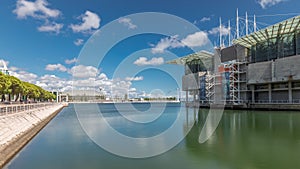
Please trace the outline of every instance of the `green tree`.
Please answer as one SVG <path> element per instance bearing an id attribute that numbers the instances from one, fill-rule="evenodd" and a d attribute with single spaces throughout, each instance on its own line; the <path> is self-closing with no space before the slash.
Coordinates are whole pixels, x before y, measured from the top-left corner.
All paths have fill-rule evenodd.
<path id="1" fill-rule="evenodd" d="M 32 84 L 28 82 L 24 82 L 17 78 L 13 76 L 5 75 L 0 72 L 0 94 L 2 97 L 2 102 L 5 101 L 5 94 L 9 94 L 9 101 L 11 101 L 11 96 L 16 96 L 15 100 L 14 101 L 18 100 L 20 96 L 23 97 L 23 95 L 26 102 L 28 100 L 28 98 L 41 101 L 46 101 L 53 100 L 57 97 L 55 95 L 51 93 L 36 85 Z"/>
<path id="2" fill-rule="evenodd" d="M 26 90 L 25 95 L 25 99 L 27 102 L 28 98 L 36 100 L 36 99 L 40 97 L 40 91 L 39 87 L 36 86 L 36 85 L 26 82 L 24 82 L 24 83 Z"/>
<path id="3" fill-rule="evenodd" d="M 9 78 L 7 77 L 9 76 L 7 76 L 2 73 L 0 73 L 0 90 L 1 98 L 1 102 L 4 102 L 5 100 L 5 94 L 9 94 L 11 92 L 9 88 L 11 86 L 11 82 Z"/>
<path id="4" fill-rule="evenodd" d="M 17 78 L 13 76 L 8 76 L 11 83 L 9 87 L 10 91 L 9 96 L 9 101 L 11 101 L 11 95 L 14 95 L 12 96 L 16 95 L 17 97 L 16 96 L 15 101 L 17 101 L 19 97 L 19 94 L 22 93 L 23 89 L 23 82 Z"/>

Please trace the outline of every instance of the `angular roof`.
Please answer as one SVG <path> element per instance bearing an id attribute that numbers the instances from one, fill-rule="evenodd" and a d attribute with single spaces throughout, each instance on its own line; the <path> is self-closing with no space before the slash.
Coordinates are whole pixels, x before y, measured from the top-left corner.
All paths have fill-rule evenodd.
<path id="1" fill-rule="evenodd" d="M 234 45 L 235 44 L 239 44 L 248 48 L 260 42 L 266 41 L 267 39 L 279 37 L 284 34 L 289 33 L 295 32 L 295 31 L 300 29 L 300 25 L 299 27 L 300 21 L 300 15 L 289 19 L 263 29 L 245 36 L 238 39 L 233 40 Z"/>
<path id="2" fill-rule="evenodd" d="M 177 59 L 166 62 L 169 64 L 181 64 L 183 65 L 187 63 L 188 62 L 199 59 L 203 62 L 205 63 L 205 62 L 209 60 L 210 61 L 211 61 L 214 55 L 214 54 L 211 53 L 207 51 L 199 51 L 201 52 L 194 53 Z"/>

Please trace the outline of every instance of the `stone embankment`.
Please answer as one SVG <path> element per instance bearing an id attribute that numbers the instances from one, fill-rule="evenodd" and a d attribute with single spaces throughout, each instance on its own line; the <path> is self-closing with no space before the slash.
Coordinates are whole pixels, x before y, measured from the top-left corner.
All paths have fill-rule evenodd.
<path id="1" fill-rule="evenodd" d="M 6 111 L 2 111 L 0 115 L 0 169 L 18 152 L 47 124 L 51 119 L 57 115 L 66 104 L 48 104 L 43 106 L 29 107 L 24 107 L 24 109 L 20 106 L 15 108 L 9 107 L 11 111 L 7 111 L 8 109 L 7 107 L 1 106 L 1 110 L 6 109 Z"/>

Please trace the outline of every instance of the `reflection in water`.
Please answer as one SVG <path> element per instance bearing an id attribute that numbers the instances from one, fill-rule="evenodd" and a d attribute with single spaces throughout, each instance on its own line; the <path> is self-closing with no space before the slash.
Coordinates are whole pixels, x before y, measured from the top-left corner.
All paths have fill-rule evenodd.
<path id="1" fill-rule="evenodd" d="M 300 114 L 297 112 L 271 112 L 255 111 L 225 110 L 220 123 L 216 130 L 210 139 L 203 144 L 199 144 L 198 139 L 199 135 L 208 116 L 208 110 L 204 109 L 198 111 L 192 108 L 183 109 L 183 116 L 181 128 L 178 128 L 178 132 L 173 134 L 183 135 L 192 127 L 185 139 L 173 149 L 161 155 L 155 157 L 142 159 L 133 159 L 120 157 L 112 154 L 100 148 L 91 140 L 87 136 L 83 131 L 76 117 L 73 106 L 66 108 L 39 133 L 12 161 L 7 167 L 13 169 L 36 169 L 69 168 L 76 169 L 87 168 L 92 169 L 107 168 L 112 169 L 116 168 L 129 169 L 139 168 L 148 169 L 159 168 L 192 169 L 260 169 L 298 168 L 300 164 L 298 157 L 300 153 Z M 105 112 L 105 117 L 114 128 L 120 132 L 136 137 L 146 137 L 155 135 L 167 129 L 177 115 L 180 105 L 168 105 L 162 117 L 149 126 L 145 126 L 142 124 L 134 124 L 125 119 L 121 118 L 111 105 L 99 105 Z M 106 133 L 106 128 L 102 126 L 101 123 L 90 117 L 90 125 L 94 126 L 96 131 L 101 133 Z M 122 140 L 110 140 L 113 141 L 122 143 Z M 169 144 L 165 140 L 160 144 Z M 139 146 L 147 146 L 146 142 L 141 145 Z M 128 113 L 135 115 L 133 111 Z M 143 110 L 142 106 L 137 109 Z"/>
<path id="2" fill-rule="evenodd" d="M 298 157 L 300 153 L 300 116 L 299 112 L 278 112 L 249 111 L 225 110 L 222 120 L 213 136 L 205 144 L 198 144 L 196 140 L 197 136 L 199 135 L 209 111 L 204 109 L 199 112 L 199 120 L 192 129 L 186 138 L 186 147 L 192 158 L 197 159 L 201 158 L 205 161 L 215 161 L 209 166 L 218 166 L 214 168 L 260 168 L 264 169 L 283 168 L 298 168 L 300 164 Z"/>

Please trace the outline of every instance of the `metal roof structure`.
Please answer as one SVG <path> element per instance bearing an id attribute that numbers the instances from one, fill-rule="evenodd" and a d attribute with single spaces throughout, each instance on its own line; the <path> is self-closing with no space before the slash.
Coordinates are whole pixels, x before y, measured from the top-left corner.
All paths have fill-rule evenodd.
<path id="1" fill-rule="evenodd" d="M 238 44 L 246 47 L 249 48 L 254 45 L 260 42 L 262 42 L 272 38 L 277 38 L 283 35 L 284 34 L 292 33 L 300 29 L 299 25 L 300 23 L 300 15 L 289 19 L 263 29 L 245 36 L 238 39 L 233 40 L 234 45 L 235 44 Z"/>
<path id="2" fill-rule="evenodd" d="M 209 61 L 211 65 L 211 63 L 212 59 L 214 55 L 214 54 L 207 51 L 199 51 L 201 52 L 194 53 L 177 59 L 166 62 L 169 64 L 179 64 L 183 65 L 191 61 L 200 59 L 204 64 L 208 63 Z"/>

